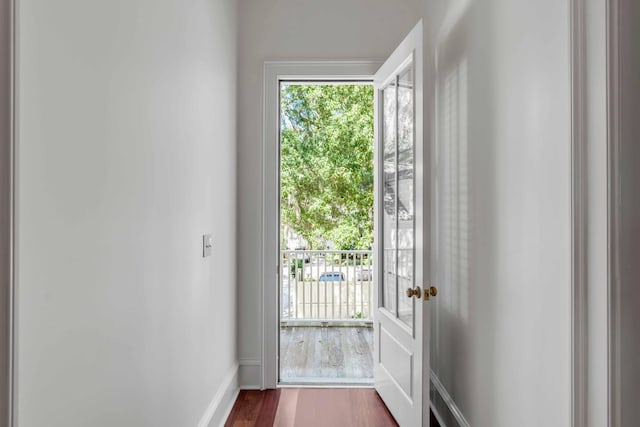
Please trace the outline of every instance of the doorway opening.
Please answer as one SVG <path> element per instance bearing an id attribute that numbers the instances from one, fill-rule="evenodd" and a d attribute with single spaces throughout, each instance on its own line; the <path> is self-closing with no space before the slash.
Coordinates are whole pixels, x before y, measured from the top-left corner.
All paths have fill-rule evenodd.
<path id="1" fill-rule="evenodd" d="M 279 84 L 279 216 L 279 384 L 346 384 L 373 385 L 373 291 L 374 157 L 374 89 L 371 81 L 339 81 L 281 80 Z"/>

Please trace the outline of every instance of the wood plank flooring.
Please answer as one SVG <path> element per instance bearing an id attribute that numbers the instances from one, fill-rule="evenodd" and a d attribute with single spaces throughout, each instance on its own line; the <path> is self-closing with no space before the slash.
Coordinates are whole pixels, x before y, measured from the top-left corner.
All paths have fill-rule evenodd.
<path id="1" fill-rule="evenodd" d="M 387 427 L 393 427 L 397 424 L 375 390 L 370 388 L 334 389 L 296 389 L 289 388 L 261 391 L 241 391 L 226 422 L 225 427 L 330 427 Z M 436 418 L 430 413 L 430 427 L 440 427 Z"/>
<path id="2" fill-rule="evenodd" d="M 283 427 L 327 427 L 393 427 L 397 424 L 376 392 L 370 388 L 332 389 L 314 389 L 310 388 L 302 389 L 285 388 L 276 390 L 256 391 L 241 391 L 229 417 L 224 427 L 268 427 L 272 426 Z"/>
<path id="3" fill-rule="evenodd" d="M 373 333 L 371 328 L 363 327 L 285 327 L 280 330 L 280 381 L 293 383 L 300 382 L 357 382 L 371 383 L 373 376 Z"/>

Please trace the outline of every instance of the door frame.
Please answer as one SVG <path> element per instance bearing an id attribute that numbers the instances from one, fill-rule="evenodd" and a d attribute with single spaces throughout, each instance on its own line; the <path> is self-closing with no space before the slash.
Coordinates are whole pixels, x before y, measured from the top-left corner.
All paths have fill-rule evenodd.
<path id="1" fill-rule="evenodd" d="M 607 0 L 603 3 L 590 0 L 570 0 L 571 106 L 571 185 L 572 297 L 571 414 L 573 426 L 593 425 L 600 421 L 590 419 L 589 407 L 606 413 L 608 427 L 620 426 L 621 383 L 620 362 L 620 336 L 622 326 L 620 316 L 620 276 L 619 272 L 621 195 L 620 180 L 620 126 L 620 33 L 619 15 L 621 0 Z M 588 268 L 595 263 L 605 270 L 605 281 Z M 603 250 L 595 243 L 601 240 L 607 244 Z M 599 387 L 600 380 L 606 376 L 606 387 Z M 595 173 L 600 181 L 593 179 Z"/>
<path id="2" fill-rule="evenodd" d="M 278 387 L 278 363 L 279 317 L 278 313 L 279 301 L 279 230 L 279 117 L 278 105 L 279 95 L 279 82 L 285 80 L 360 81 L 373 80 L 373 76 L 383 61 L 377 60 L 360 60 L 356 61 L 265 61 L 263 69 L 263 107 L 262 164 L 262 196 L 261 277 L 261 328 L 260 389 L 270 389 Z"/>
<path id="3" fill-rule="evenodd" d="M 15 205 L 15 136 L 14 132 L 15 114 L 15 0 L 0 0 L 0 85 L 0 246 L 0 316 L 0 424 L 13 426 L 14 396 L 15 392 L 13 379 L 14 373 L 14 316 L 13 305 L 15 284 L 14 269 L 15 217 L 14 213 Z"/>
<path id="4" fill-rule="evenodd" d="M 586 213 L 588 191 L 586 187 L 588 182 L 586 137 L 587 107 L 585 98 L 586 82 L 586 60 L 585 5 L 583 0 L 571 0 L 570 6 L 571 48 L 571 188 L 572 195 L 571 208 L 571 263 L 571 294 L 571 338 L 571 417 L 573 426 L 586 425 L 587 416 L 586 412 L 588 392 L 586 377 L 588 371 L 587 322 L 587 265 L 588 261 L 587 234 L 588 227 Z"/>

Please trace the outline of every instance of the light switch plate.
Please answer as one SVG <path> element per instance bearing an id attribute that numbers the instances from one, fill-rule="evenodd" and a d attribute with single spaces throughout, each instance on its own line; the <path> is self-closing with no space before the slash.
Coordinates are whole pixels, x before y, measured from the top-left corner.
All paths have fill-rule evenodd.
<path id="1" fill-rule="evenodd" d="M 211 256 L 212 250 L 212 246 L 213 242 L 211 234 L 206 234 L 204 235 L 203 236 L 203 247 L 202 254 L 203 258 L 206 257 Z"/>

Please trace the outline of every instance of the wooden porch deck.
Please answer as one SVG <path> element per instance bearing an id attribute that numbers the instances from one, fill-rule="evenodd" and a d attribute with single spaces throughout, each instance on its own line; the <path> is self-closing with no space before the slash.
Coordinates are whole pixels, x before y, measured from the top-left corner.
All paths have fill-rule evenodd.
<path id="1" fill-rule="evenodd" d="M 373 380 L 373 329 L 369 327 L 338 327 L 295 326 L 280 328 L 280 378 L 282 383 L 302 384 L 333 383 L 346 383 L 371 384 Z"/>

